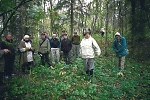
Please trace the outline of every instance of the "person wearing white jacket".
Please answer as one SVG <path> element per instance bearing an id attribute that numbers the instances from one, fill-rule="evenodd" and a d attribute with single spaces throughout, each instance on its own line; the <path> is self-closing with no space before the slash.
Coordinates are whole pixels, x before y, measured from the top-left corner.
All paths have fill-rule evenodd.
<path id="1" fill-rule="evenodd" d="M 84 35 L 84 37 L 81 42 L 80 45 L 80 52 L 82 59 L 83 57 L 84 64 L 84 68 L 86 72 L 86 74 L 91 75 L 93 75 L 94 65 L 94 61 L 95 53 L 93 52 L 96 52 L 98 57 L 100 56 L 101 52 L 99 45 L 97 43 L 94 38 L 91 37 L 90 32 L 86 31 L 88 32 L 86 32 L 82 35 Z"/>

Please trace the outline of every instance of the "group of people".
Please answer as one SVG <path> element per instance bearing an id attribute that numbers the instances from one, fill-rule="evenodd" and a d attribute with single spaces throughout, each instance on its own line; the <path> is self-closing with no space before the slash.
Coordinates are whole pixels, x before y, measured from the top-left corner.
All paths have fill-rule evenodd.
<path id="1" fill-rule="evenodd" d="M 49 67 L 53 69 L 53 65 L 55 64 L 55 57 L 57 61 L 58 64 L 60 61 L 60 59 L 63 59 L 66 64 L 72 64 L 72 60 L 70 59 L 75 59 L 79 57 L 80 56 L 83 60 L 85 73 L 89 75 L 93 75 L 94 66 L 94 62 L 95 52 L 99 58 L 100 54 L 101 54 L 101 50 L 98 44 L 94 38 L 92 38 L 90 30 L 83 33 L 83 38 L 80 42 L 80 37 L 76 31 L 75 31 L 73 36 L 70 40 L 68 37 L 68 34 L 64 31 L 62 31 L 62 35 L 58 38 L 57 38 L 56 34 L 52 34 L 52 38 L 50 40 L 45 31 L 42 33 L 38 44 L 38 54 L 40 55 L 41 59 L 41 63 L 44 67 L 46 63 L 47 63 Z M 5 40 L 2 41 L 0 55 L 4 55 L 4 62 L 5 60 L 4 66 L 4 70 L 5 78 L 7 78 L 13 75 L 13 69 L 15 57 L 15 44 L 12 39 L 12 35 L 11 34 L 7 34 L 5 37 Z M 20 43 L 18 48 L 20 53 L 20 62 L 23 75 L 26 71 L 27 70 L 25 69 L 30 70 L 34 62 L 34 52 L 35 50 L 29 35 L 24 35 L 24 36 Z M 125 55 L 127 54 L 126 49 L 126 42 L 125 38 L 120 35 L 121 34 L 117 32 L 115 35 L 115 39 L 113 42 L 113 48 L 118 58 L 118 65 L 122 70 L 124 69 Z M 49 55 L 51 52 L 51 61 L 50 63 Z M 71 58 L 71 51 L 72 49 L 72 54 L 73 56 Z"/>

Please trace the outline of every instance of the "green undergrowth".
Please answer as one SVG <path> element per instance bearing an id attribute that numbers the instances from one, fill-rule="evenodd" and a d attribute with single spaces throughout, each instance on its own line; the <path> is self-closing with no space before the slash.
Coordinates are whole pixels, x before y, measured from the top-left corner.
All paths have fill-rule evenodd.
<path id="1" fill-rule="evenodd" d="M 150 96 L 149 97 L 150 89 L 150 78 L 149 76 L 150 66 L 144 66 L 144 64 L 135 62 L 131 59 L 127 58 L 126 60 L 125 69 L 123 72 L 122 70 L 123 76 L 118 76 L 117 73 L 121 71 L 115 66 L 115 58 L 113 57 L 106 57 L 102 56 L 99 58 L 95 57 L 95 65 L 94 76 L 92 77 L 84 74 L 83 67 L 83 62 L 81 58 L 75 59 L 72 65 L 65 65 L 63 61 L 59 64 L 56 64 L 54 69 L 50 69 L 50 68 L 38 65 L 32 69 L 30 73 L 26 75 L 21 75 L 14 77 L 8 81 L 7 88 L 9 91 L 4 93 L 6 94 L 5 95 L 6 99 L 11 100 L 64 100 L 140 100 L 138 99 L 147 100 Z"/>

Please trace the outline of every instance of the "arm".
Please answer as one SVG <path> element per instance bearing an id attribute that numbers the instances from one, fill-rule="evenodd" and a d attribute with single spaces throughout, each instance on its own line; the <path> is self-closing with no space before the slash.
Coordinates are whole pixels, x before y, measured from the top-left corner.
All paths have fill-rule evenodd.
<path id="1" fill-rule="evenodd" d="M 99 46 L 95 40 L 94 38 L 93 40 L 93 45 L 95 49 L 95 53 L 96 52 L 99 57 L 101 53 L 101 50 Z"/>
<path id="2" fill-rule="evenodd" d="M 112 47 L 115 52 L 119 52 L 116 47 L 116 40 L 114 40 L 113 43 Z"/>
<path id="3" fill-rule="evenodd" d="M 122 51 L 126 49 L 126 40 L 123 36 L 122 38 L 122 42 L 121 46 L 122 45 L 120 49 L 119 47 L 119 51 Z"/>
<path id="4" fill-rule="evenodd" d="M 25 47 L 23 47 L 23 43 L 22 41 L 19 45 L 19 48 L 20 52 L 24 52 L 28 49 Z"/>
<path id="5" fill-rule="evenodd" d="M 50 52 L 50 42 L 51 41 L 47 40 L 47 44 L 48 48 L 47 46 L 48 52 Z"/>

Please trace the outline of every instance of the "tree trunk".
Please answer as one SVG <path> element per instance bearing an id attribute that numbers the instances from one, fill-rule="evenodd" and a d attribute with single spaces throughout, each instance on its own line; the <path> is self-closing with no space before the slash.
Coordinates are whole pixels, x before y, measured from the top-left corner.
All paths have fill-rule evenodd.
<path id="1" fill-rule="evenodd" d="M 70 22 L 71 30 L 71 36 L 70 34 L 71 38 L 73 35 L 73 31 L 74 19 L 73 8 L 74 0 L 71 0 L 71 18 L 70 16 L 71 20 L 71 24 Z"/>

